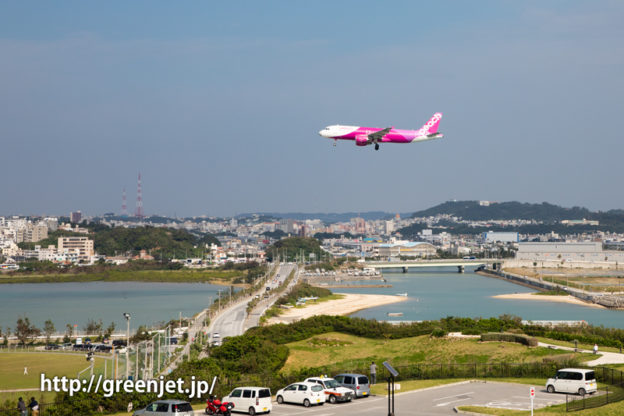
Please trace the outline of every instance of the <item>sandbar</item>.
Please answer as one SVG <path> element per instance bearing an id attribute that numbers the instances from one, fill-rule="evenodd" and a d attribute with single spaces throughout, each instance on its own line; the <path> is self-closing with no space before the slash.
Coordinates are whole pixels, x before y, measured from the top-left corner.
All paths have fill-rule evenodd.
<path id="1" fill-rule="evenodd" d="M 492 298 L 503 299 L 528 300 L 533 300 L 555 302 L 574 304 L 589 307 L 606 309 L 601 305 L 584 301 L 573 296 L 569 295 L 564 296 L 562 295 L 539 295 L 532 293 L 516 293 L 514 294 L 505 294 L 492 296 Z"/>
<path id="2" fill-rule="evenodd" d="M 269 324 L 282 323 L 288 323 L 318 315 L 347 315 L 365 309 L 395 303 L 407 300 L 408 298 L 404 296 L 384 295 L 335 293 L 345 296 L 341 299 L 331 300 L 312 304 L 302 307 L 283 310 L 279 316 L 270 318 L 267 323 Z"/>

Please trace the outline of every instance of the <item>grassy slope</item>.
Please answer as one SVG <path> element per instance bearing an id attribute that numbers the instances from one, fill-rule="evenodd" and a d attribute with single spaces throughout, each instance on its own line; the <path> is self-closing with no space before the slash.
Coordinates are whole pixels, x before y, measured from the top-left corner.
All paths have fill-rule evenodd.
<path id="1" fill-rule="evenodd" d="M 369 363 L 373 360 L 379 361 L 390 360 L 396 366 L 418 363 L 483 363 L 496 361 L 525 362 L 541 361 L 544 357 L 568 354 L 568 352 L 543 348 L 529 348 L 520 344 L 492 342 L 482 343 L 474 339 L 441 339 L 424 336 L 394 340 L 370 339 L 332 332 L 316 336 L 309 339 L 288 344 L 290 354 L 283 371 L 287 373 L 294 369 L 317 366 L 321 363 L 326 364 L 338 364 L 348 367 Z"/>
<path id="2" fill-rule="evenodd" d="M 45 373 L 47 378 L 58 376 L 64 376 L 75 378 L 78 372 L 90 366 L 83 354 L 60 354 L 43 352 L 39 353 L 35 352 L 33 353 L 0 353 L 0 390 L 31 388 L 36 388 L 40 387 L 40 374 Z M 99 374 L 103 372 L 104 368 L 104 363 L 103 359 L 96 357 L 94 374 Z M 28 375 L 23 375 L 24 367 L 28 367 Z"/>

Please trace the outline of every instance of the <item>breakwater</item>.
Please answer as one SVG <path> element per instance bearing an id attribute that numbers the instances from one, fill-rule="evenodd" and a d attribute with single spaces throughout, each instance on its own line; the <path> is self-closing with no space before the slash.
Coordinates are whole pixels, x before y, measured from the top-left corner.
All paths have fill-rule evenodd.
<path id="1" fill-rule="evenodd" d="M 603 306 L 612 309 L 620 309 L 624 308 L 624 296 L 620 295 L 609 294 L 593 292 L 588 292 L 556 283 L 526 276 L 519 275 L 503 271 L 487 269 L 475 272 L 484 276 L 493 277 L 513 282 L 513 283 L 528 287 L 542 291 L 557 290 L 562 290 L 575 297 L 583 301 Z"/>

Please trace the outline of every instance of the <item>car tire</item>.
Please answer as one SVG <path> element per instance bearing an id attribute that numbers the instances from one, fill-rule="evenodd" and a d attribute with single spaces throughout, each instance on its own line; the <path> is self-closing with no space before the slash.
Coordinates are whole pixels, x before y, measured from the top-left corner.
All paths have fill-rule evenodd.
<path id="1" fill-rule="evenodd" d="M 337 400 L 335 396 L 334 395 L 330 395 L 329 398 L 329 403 L 334 404 L 335 404 Z"/>
<path id="2" fill-rule="evenodd" d="M 585 396 L 586 394 L 586 390 L 584 388 L 580 388 L 578 391 L 578 394 L 581 396 Z"/>
<path id="3" fill-rule="evenodd" d="M 250 416 L 254 416 L 256 415 L 256 411 L 254 407 L 252 407 L 254 406 L 250 407 L 248 412 Z"/>
<path id="4" fill-rule="evenodd" d="M 311 402 L 307 399 L 304 399 L 303 403 L 304 407 L 309 407 L 311 406 Z"/>
<path id="5" fill-rule="evenodd" d="M 553 385 L 548 385 L 547 388 L 547 392 L 550 393 L 554 393 L 555 391 L 555 389 Z"/>
<path id="6" fill-rule="evenodd" d="M 283 397 L 280 395 L 278 395 L 276 399 L 277 403 L 279 404 L 283 404 L 284 402 Z"/>

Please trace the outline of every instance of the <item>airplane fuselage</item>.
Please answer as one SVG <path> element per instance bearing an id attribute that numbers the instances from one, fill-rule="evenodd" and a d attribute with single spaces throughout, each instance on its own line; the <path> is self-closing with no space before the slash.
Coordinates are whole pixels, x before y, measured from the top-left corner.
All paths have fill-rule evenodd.
<path id="1" fill-rule="evenodd" d="M 436 112 L 425 125 L 418 130 L 412 130 L 396 129 L 392 127 L 383 129 L 381 128 L 346 125 L 331 125 L 318 132 L 320 136 L 327 138 L 337 140 L 354 140 L 358 146 L 365 146 L 373 143 L 378 150 L 380 143 L 407 143 L 418 142 L 442 138 L 443 134 L 437 131 L 442 114 Z"/>
<path id="2" fill-rule="evenodd" d="M 366 138 L 372 133 L 378 132 L 384 130 L 380 128 L 366 127 L 351 126 L 333 125 L 326 128 L 328 130 L 321 130 L 320 135 L 327 138 L 341 140 L 355 140 L 361 137 Z M 381 143 L 389 142 L 398 143 L 410 143 L 419 136 L 418 130 L 413 130 L 395 129 L 393 128 L 378 141 Z M 433 137 L 421 136 L 421 140 L 425 139 L 429 140 L 443 136 L 439 132 L 437 137 Z"/>

